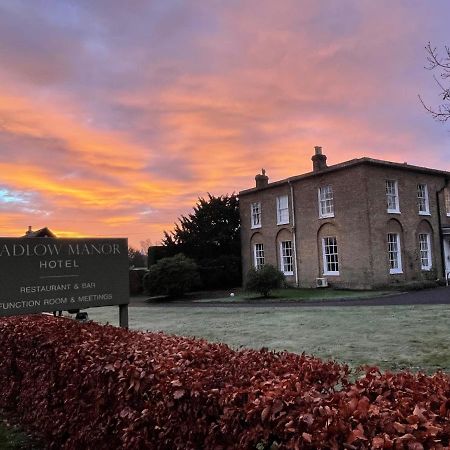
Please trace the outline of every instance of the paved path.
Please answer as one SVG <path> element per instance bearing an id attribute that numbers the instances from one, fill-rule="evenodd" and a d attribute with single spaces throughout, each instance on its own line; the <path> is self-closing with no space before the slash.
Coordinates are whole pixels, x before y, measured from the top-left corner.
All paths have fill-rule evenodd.
<path id="1" fill-rule="evenodd" d="M 156 306 L 173 307 L 247 307 L 251 306 L 262 307 L 315 307 L 338 306 L 376 306 L 399 305 L 425 305 L 450 304 L 450 287 L 440 287 L 438 288 L 417 291 L 413 291 L 374 298 L 355 298 L 349 299 L 311 300 L 275 300 L 271 299 L 263 300 L 254 300 L 235 302 L 216 301 L 206 302 L 185 301 L 153 302 L 148 303 L 146 296 L 134 297 L 130 298 L 130 306 L 143 306 L 152 307 Z"/>

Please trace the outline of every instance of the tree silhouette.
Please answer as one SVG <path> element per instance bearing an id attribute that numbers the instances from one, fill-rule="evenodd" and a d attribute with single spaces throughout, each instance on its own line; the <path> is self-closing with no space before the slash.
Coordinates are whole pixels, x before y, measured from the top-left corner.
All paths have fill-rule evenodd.
<path id="1" fill-rule="evenodd" d="M 208 193 L 208 198 L 199 198 L 193 209 L 193 213 L 186 216 L 181 216 L 173 231 L 164 233 L 162 244 L 195 259 L 215 258 L 224 255 L 240 255 L 240 232 L 239 203 L 237 195 L 224 195 L 216 197 Z"/>
<path id="2" fill-rule="evenodd" d="M 424 107 L 432 116 L 435 119 L 442 122 L 446 122 L 450 117 L 450 53 L 450 47 L 444 45 L 444 51 L 441 52 L 429 42 L 425 48 L 427 53 L 427 60 L 428 64 L 424 67 L 428 70 L 439 72 L 438 75 L 434 74 L 433 77 L 440 91 L 439 96 L 442 102 L 434 108 L 425 103 L 419 94 L 419 99 Z"/>

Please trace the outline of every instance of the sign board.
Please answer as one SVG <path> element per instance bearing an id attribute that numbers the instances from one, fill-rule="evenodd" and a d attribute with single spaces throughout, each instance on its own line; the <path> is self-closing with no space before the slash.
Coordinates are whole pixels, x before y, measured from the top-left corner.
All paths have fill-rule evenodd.
<path id="1" fill-rule="evenodd" d="M 116 239 L 12 238 L 0 238 L 0 316 L 6 316 L 75 309 L 85 309 L 91 307 L 115 305 L 124 305 L 129 303 L 128 246 L 127 239 Z"/>

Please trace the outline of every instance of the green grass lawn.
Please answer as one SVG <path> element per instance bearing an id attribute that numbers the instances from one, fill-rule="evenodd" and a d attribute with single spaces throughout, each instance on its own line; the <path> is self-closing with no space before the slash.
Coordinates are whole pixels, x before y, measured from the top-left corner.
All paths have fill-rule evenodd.
<path id="1" fill-rule="evenodd" d="M 439 369 L 450 372 L 450 338 L 448 325 L 450 321 L 450 305 L 417 306 L 333 307 L 314 307 L 308 308 L 292 306 L 276 307 L 215 307 L 190 306 L 168 307 L 162 305 L 129 308 L 130 324 L 131 329 L 157 331 L 186 336 L 202 337 L 212 342 L 223 342 L 234 348 L 248 347 L 258 349 L 262 347 L 299 353 L 305 352 L 323 358 L 347 363 L 353 367 L 365 364 L 375 364 L 384 369 L 398 370 L 407 369 L 433 372 Z M 118 324 L 118 307 L 89 309 L 89 318 L 105 323 Z"/>
<path id="2" fill-rule="evenodd" d="M 18 450 L 26 448 L 31 448 L 30 442 L 28 438 L 22 433 L 10 428 L 7 428 L 0 420 L 0 450 Z"/>

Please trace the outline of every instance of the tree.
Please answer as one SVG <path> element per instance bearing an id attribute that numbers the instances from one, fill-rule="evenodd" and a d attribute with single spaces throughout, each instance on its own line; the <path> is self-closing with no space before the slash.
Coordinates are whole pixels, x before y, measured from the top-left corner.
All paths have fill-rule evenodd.
<path id="1" fill-rule="evenodd" d="M 138 250 L 132 247 L 128 247 L 128 254 L 129 266 L 132 267 L 145 267 L 146 265 L 146 255 L 142 253 Z"/>
<path id="2" fill-rule="evenodd" d="M 208 198 L 199 198 L 191 214 L 181 217 L 172 232 L 164 232 L 162 243 L 169 253 L 174 254 L 180 252 L 195 260 L 198 264 L 203 284 L 206 288 L 223 288 L 241 285 L 240 232 L 239 199 L 235 194 L 230 195 L 214 196 L 208 193 Z"/>
<path id="3" fill-rule="evenodd" d="M 146 255 L 148 252 L 148 250 L 153 244 L 152 240 L 149 238 L 145 239 L 147 240 L 141 240 L 140 243 L 140 249 L 141 253 Z"/>
<path id="4" fill-rule="evenodd" d="M 265 297 L 268 297 L 271 291 L 281 287 L 285 279 L 285 275 L 272 265 L 265 265 L 257 269 L 251 268 L 248 273 L 247 280 L 245 288 L 249 291 L 258 293 Z"/>
<path id="5" fill-rule="evenodd" d="M 188 256 L 196 259 L 213 258 L 223 255 L 240 255 L 240 230 L 239 203 L 237 195 L 225 195 L 216 197 L 208 193 L 208 200 L 200 197 L 191 214 L 179 217 L 179 224 L 175 224 L 175 229 L 171 232 L 164 232 L 163 245 L 169 247 L 175 247 Z"/>
<path id="6" fill-rule="evenodd" d="M 151 266 L 148 273 L 144 278 L 144 286 L 151 295 L 167 295 L 172 298 L 182 296 L 188 291 L 200 284 L 200 280 L 196 263 L 192 259 L 186 258 L 183 254 L 179 254 L 172 257 L 164 258 L 160 260 L 155 264 Z"/>
<path id="7" fill-rule="evenodd" d="M 443 102 L 436 107 L 431 107 L 425 104 L 425 103 L 419 94 L 419 99 L 424 107 L 432 116 L 435 119 L 442 122 L 446 122 L 450 117 L 450 85 L 445 86 L 450 82 L 450 47 L 444 45 L 444 51 L 442 56 L 436 47 L 432 47 L 430 42 L 425 48 L 427 52 L 427 60 L 428 64 L 425 68 L 431 71 L 436 71 L 440 72 L 438 76 L 434 75 L 433 76 L 440 90 L 439 96 Z"/>

